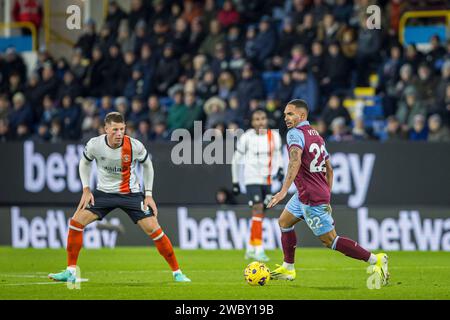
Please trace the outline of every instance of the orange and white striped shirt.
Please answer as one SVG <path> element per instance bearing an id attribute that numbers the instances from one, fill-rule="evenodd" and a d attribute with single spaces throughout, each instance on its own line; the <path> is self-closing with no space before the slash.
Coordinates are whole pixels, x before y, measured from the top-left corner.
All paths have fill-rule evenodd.
<path id="1" fill-rule="evenodd" d="M 84 152 L 84 156 L 86 160 L 91 161 L 96 160 L 97 170 L 97 189 L 107 193 L 119 193 L 123 194 L 140 192 L 140 187 L 135 170 L 137 162 L 143 163 L 148 158 L 148 153 L 145 147 L 140 141 L 125 135 L 121 146 L 115 149 L 109 146 L 107 141 L 106 134 L 90 139 L 86 145 Z"/>
<path id="2" fill-rule="evenodd" d="M 233 183 L 237 183 L 239 179 L 239 165 L 243 165 L 243 177 L 245 185 L 255 184 L 260 185 L 271 185 L 272 181 L 272 176 L 274 176 L 282 165 L 282 156 L 281 152 L 282 142 L 281 137 L 278 130 L 268 129 L 266 134 L 257 134 L 256 129 L 249 129 L 239 138 L 232 163 L 232 177 Z"/>

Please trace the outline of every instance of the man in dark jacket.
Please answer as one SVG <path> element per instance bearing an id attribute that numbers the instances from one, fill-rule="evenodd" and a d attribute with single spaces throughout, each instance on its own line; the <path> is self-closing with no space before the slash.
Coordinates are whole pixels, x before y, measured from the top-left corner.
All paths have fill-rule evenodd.
<path id="1" fill-rule="evenodd" d="M 237 96 L 239 103 L 239 115 L 241 118 L 248 117 L 249 105 L 250 100 L 255 99 L 260 99 L 264 98 L 264 87 L 262 82 L 260 78 L 254 75 L 254 72 L 250 64 L 246 64 L 242 71 L 242 78 L 238 85 L 237 90 Z"/>
<path id="2" fill-rule="evenodd" d="M 259 67 L 263 67 L 265 60 L 271 56 L 275 51 L 277 44 L 277 35 L 271 26 L 271 20 L 269 16 L 263 16 L 260 22 L 259 27 L 259 32 L 255 38 L 256 60 L 255 62 L 257 63 Z"/>

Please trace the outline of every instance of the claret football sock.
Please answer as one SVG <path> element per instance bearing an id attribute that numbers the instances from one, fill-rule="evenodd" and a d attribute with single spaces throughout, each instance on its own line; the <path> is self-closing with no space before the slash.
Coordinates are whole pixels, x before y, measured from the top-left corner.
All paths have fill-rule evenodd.
<path id="1" fill-rule="evenodd" d="M 164 233 L 161 228 L 159 228 L 149 235 L 153 240 L 158 251 L 165 259 L 173 271 L 175 271 L 179 270 L 179 266 L 170 240 Z"/>
<path id="2" fill-rule="evenodd" d="M 362 247 L 356 242 L 350 239 L 343 237 L 337 236 L 333 242 L 332 249 L 336 250 L 352 258 L 365 261 L 369 261 L 371 257 L 371 253 Z"/>
<path id="3" fill-rule="evenodd" d="M 291 264 L 294 264 L 295 256 L 296 242 L 297 242 L 295 230 L 293 226 L 289 228 L 281 228 L 281 239 L 284 256 L 284 262 Z"/>
<path id="4" fill-rule="evenodd" d="M 262 223 L 264 215 L 265 214 L 254 214 L 252 218 L 251 227 L 250 237 L 250 241 L 249 244 L 256 247 L 261 246 L 262 242 Z"/>
<path id="5" fill-rule="evenodd" d="M 69 225 L 68 235 L 67 242 L 67 256 L 68 262 L 67 264 L 69 267 L 76 266 L 79 253 L 82 247 L 83 241 L 83 232 L 84 226 L 80 223 L 72 219 L 71 218 Z"/>

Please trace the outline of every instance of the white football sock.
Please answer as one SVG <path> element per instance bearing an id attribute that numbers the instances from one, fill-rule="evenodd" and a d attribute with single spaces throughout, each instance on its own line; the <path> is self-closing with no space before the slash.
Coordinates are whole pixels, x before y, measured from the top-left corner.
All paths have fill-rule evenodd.
<path id="1" fill-rule="evenodd" d="M 264 252 L 264 249 L 262 245 L 257 245 L 259 246 L 255 246 L 255 253 L 256 255 L 260 254 Z"/>
<path id="2" fill-rule="evenodd" d="M 295 270 L 294 264 L 290 264 L 290 263 L 283 262 L 282 266 L 288 270 L 290 271 Z"/>
<path id="3" fill-rule="evenodd" d="M 255 251 L 255 247 L 253 245 L 249 244 L 247 246 L 247 252 L 254 252 Z"/>
<path id="4" fill-rule="evenodd" d="M 373 265 L 377 263 L 377 256 L 372 253 L 371 254 L 368 260 L 369 264 Z"/>
<path id="5" fill-rule="evenodd" d="M 178 273 L 182 274 L 180 273 L 182 273 L 180 269 L 175 270 L 177 271 L 173 271 L 173 275 L 174 275 Z"/>
<path id="6" fill-rule="evenodd" d="M 70 266 L 69 265 L 66 269 L 71 272 L 72 275 L 75 275 L 76 273 L 76 267 Z"/>

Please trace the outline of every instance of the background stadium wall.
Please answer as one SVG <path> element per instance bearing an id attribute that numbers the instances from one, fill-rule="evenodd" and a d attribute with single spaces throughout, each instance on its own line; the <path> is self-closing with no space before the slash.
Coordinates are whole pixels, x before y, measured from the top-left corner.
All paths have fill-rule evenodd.
<path id="1" fill-rule="evenodd" d="M 450 160 L 450 145 L 445 143 L 368 143 L 351 143 L 327 144 L 335 171 L 335 178 L 332 197 L 332 204 L 358 208 L 362 206 L 437 206 L 450 207 L 450 171 L 448 167 Z M 78 175 L 78 159 L 82 154 L 84 146 L 80 144 L 40 144 L 29 141 L 22 143 L 3 143 L 0 164 L 2 171 L 2 182 L 0 186 L 0 206 L 20 205 L 39 206 L 73 206 L 79 201 L 81 185 Z M 154 195 L 159 205 L 179 206 L 192 205 L 216 205 L 216 192 L 223 187 L 230 189 L 231 183 L 230 165 L 222 164 L 211 165 L 201 164 L 191 164 L 175 165 L 170 158 L 174 144 L 152 144 L 147 146 L 152 158 L 155 169 Z M 240 195 L 236 200 L 241 204 L 246 204 L 246 195 Z M 279 183 L 274 185 L 274 192 L 279 187 Z M 287 161 L 286 149 L 284 149 L 286 165 Z"/>

